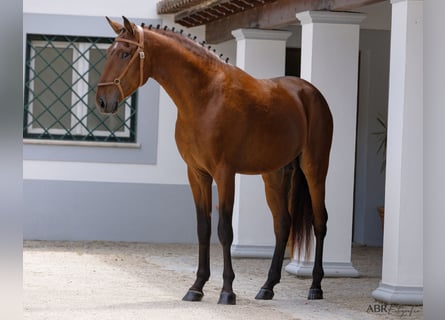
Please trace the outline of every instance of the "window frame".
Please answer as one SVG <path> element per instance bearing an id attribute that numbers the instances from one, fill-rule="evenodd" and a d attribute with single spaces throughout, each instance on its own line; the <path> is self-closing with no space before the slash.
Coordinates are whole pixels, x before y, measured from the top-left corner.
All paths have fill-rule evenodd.
<path id="1" fill-rule="evenodd" d="M 47 135 L 52 140 L 85 141 L 124 142 L 136 142 L 136 134 L 137 92 L 132 95 L 121 108 L 125 108 L 123 119 L 119 119 L 122 124 L 118 127 L 123 127 L 123 131 L 88 129 L 89 100 L 89 81 L 91 66 L 89 58 L 91 50 L 106 50 L 112 42 L 113 38 L 107 37 L 86 37 L 59 35 L 27 34 L 26 62 L 30 61 L 26 65 L 25 97 L 24 97 L 26 109 L 24 115 L 24 138 L 45 140 Z M 65 128 L 46 128 L 33 126 L 39 116 L 34 116 L 34 99 L 36 72 L 36 48 L 47 48 L 70 49 L 71 46 L 77 48 L 72 50 L 71 65 L 72 70 L 71 83 L 72 90 L 70 100 L 71 108 L 69 112 L 70 124 Z M 100 120 L 100 126 L 105 125 L 104 121 Z M 28 45 L 30 41 L 33 45 Z M 58 118 L 53 126 L 58 122 Z M 135 110 L 133 114 L 131 109 Z"/>

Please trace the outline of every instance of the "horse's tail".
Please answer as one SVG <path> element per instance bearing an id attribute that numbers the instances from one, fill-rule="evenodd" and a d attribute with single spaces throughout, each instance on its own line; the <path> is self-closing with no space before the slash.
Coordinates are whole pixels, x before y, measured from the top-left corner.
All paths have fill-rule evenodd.
<path id="1" fill-rule="evenodd" d="M 291 186 L 289 195 L 290 199 L 289 206 L 292 224 L 291 223 L 290 242 L 289 240 L 290 246 L 291 257 L 297 257 L 300 261 L 302 250 L 304 248 L 304 258 L 309 257 L 313 239 L 313 212 L 311 198 L 306 178 L 299 165 L 298 158 L 294 163 Z M 294 255 L 296 250 L 297 256 Z"/>

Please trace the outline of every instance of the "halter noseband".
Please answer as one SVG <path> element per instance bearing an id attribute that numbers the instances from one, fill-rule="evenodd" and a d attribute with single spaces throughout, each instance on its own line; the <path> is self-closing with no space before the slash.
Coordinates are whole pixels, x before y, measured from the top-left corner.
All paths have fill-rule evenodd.
<path id="1" fill-rule="evenodd" d="M 139 87 L 143 85 L 143 69 L 145 56 L 144 47 L 144 35 L 143 30 L 140 26 L 136 26 L 139 34 L 139 42 L 121 38 L 116 38 L 115 41 L 120 42 L 124 42 L 135 45 L 139 48 L 133 55 L 131 59 L 125 69 L 121 72 L 120 76 L 116 78 L 110 82 L 106 82 L 98 83 L 97 86 L 102 86 L 113 85 L 117 86 L 119 90 L 121 95 L 121 99 L 125 99 L 125 95 L 121 85 L 121 81 L 128 71 L 130 67 L 134 62 L 139 55 L 140 65 L 139 71 L 140 73 L 140 78 Z"/>

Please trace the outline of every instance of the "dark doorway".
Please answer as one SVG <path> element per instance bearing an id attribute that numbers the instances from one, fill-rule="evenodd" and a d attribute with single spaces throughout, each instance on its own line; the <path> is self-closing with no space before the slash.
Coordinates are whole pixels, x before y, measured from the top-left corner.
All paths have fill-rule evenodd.
<path id="1" fill-rule="evenodd" d="M 285 67 L 285 75 L 288 76 L 294 76 L 299 77 L 300 75 L 301 63 L 301 48 L 286 48 Z"/>

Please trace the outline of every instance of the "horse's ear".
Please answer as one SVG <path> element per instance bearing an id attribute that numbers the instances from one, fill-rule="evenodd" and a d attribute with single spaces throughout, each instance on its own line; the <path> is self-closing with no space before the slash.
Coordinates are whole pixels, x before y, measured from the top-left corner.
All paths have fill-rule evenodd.
<path id="1" fill-rule="evenodd" d="M 126 31 L 130 33 L 133 37 L 134 33 L 134 24 L 133 24 L 124 16 L 123 15 L 124 24 Z"/>
<path id="2" fill-rule="evenodd" d="M 108 17 L 106 17 L 107 20 L 110 25 L 117 35 L 121 34 L 124 28 L 125 27 L 121 24 L 117 22 L 112 20 Z"/>

